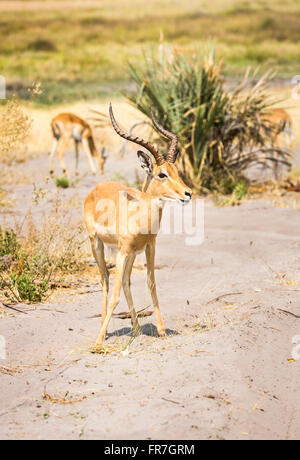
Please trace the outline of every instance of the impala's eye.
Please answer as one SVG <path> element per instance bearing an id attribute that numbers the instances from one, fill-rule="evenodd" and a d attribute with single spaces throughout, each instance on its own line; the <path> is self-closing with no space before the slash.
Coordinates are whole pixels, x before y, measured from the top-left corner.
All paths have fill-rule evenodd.
<path id="1" fill-rule="evenodd" d="M 161 180 L 162 179 L 169 177 L 164 173 L 159 173 L 158 176 Z"/>

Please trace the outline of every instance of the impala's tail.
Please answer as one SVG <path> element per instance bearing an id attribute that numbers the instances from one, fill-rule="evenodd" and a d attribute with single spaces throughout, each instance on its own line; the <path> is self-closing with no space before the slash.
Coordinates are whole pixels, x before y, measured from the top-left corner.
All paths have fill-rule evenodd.
<path id="1" fill-rule="evenodd" d="M 54 121 L 51 122 L 51 127 L 53 135 L 55 139 L 59 140 L 61 136 L 61 134 L 58 124 Z"/>
<path id="2" fill-rule="evenodd" d="M 93 157 L 98 157 L 99 155 L 95 145 L 95 143 L 92 135 L 91 134 L 88 138 L 88 143 L 90 151 Z"/>

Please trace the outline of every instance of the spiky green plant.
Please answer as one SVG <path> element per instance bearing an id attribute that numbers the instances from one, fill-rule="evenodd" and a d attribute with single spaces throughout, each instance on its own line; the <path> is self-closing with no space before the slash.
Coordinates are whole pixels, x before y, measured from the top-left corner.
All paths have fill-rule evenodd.
<path id="1" fill-rule="evenodd" d="M 143 70 L 138 70 L 130 64 L 130 72 L 136 84 L 136 89 L 126 96 L 141 112 L 149 116 L 149 107 L 152 106 L 158 121 L 167 129 L 178 135 L 181 151 L 178 162 L 178 166 L 188 182 L 197 190 L 222 190 L 224 179 L 229 178 L 234 182 L 240 178 L 247 167 L 252 163 L 271 161 L 280 162 L 288 164 L 288 152 L 273 147 L 274 127 L 261 116 L 275 103 L 265 93 L 271 74 L 266 74 L 250 89 L 249 73 L 245 75 L 244 81 L 232 91 L 226 90 L 221 71 L 222 65 L 216 62 L 212 51 L 204 58 L 198 51 L 188 55 L 175 50 L 169 51 L 164 46 L 160 46 L 158 55 L 145 56 Z M 276 158 L 271 154 L 277 152 Z M 161 139 L 157 142 L 166 142 Z"/>

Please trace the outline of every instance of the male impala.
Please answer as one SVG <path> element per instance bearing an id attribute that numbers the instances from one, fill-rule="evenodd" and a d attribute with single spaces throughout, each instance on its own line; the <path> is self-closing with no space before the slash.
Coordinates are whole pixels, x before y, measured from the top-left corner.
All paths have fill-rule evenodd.
<path id="1" fill-rule="evenodd" d="M 85 220 L 91 243 L 92 250 L 100 271 L 103 290 L 102 299 L 102 324 L 100 333 L 96 345 L 101 346 L 105 338 L 108 325 L 114 309 L 119 303 L 121 287 L 123 285 L 124 292 L 131 316 L 131 320 L 134 331 L 138 333 L 140 329 L 130 289 L 130 277 L 136 254 L 145 250 L 146 256 L 148 285 L 157 317 L 157 329 L 160 336 L 166 335 L 160 312 L 156 290 L 154 266 L 156 238 L 161 219 L 163 204 L 166 200 L 176 201 L 181 204 L 186 204 L 191 200 L 192 192 L 179 177 L 175 162 L 177 154 L 178 137 L 167 131 L 157 123 L 151 109 L 151 117 L 154 125 L 158 131 L 171 140 L 171 145 L 165 158 L 155 146 L 144 140 L 126 133 L 119 127 L 115 119 L 110 105 L 109 111 L 112 124 L 117 134 L 145 148 L 154 156 L 154 164 L 149 155 L 142 151 L 137 152 L 141 167 L 146 171 L 146 178 L 141 191 L 126 186 L 118 182 L 100 182 L 85 200 Z M 104 257 L 104 244 L 117 247 L 116 267 L 113 291 L 107 310 L 107 304 L 109 285 L 109 276 Z M 131 222 L 131 230 L 126 223 Z"/>
<path id="2" fill-rule="evenodd" d="M 71 113 L 61 113 L 54 118 L 51 122 L 51 127 L 54 138 L 52 149 L 49 162 L 50 164 L 50 174 L 52 177 L 54 173 L 53 166 L 53 159 L 57 151 L 63 173 L 67 178 L 69 175 L 65 165 L 63 156 L 67 143 L 71 139 L 73 139 L 75 144 L 76 160 L 76 174 L 78 174 L 79 143 L 81 142 L 83 146 L 89 162 L 93 174 L 96 174 L 96 170 L 93 161 L 93 156 L 97 159 L 99 171 L 102 175 L 104 171 L 104 164 L 107 157 L 104 155 L 105 149 L 102 149 L 101 154 L 96 149 L 90 125 L 83 119 Z"/>

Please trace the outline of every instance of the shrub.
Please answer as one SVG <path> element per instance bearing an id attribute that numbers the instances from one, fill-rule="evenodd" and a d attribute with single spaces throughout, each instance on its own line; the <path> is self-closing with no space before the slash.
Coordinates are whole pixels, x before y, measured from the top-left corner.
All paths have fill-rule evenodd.
<path id="1" fill-rule="evenodd" d="M 56 45 L 51 41 L 50 40 L 40 39 L 36 39 L 28 44 L 26 48 L 29 50 L 38 51 L 38 52 L 41 51 L 52 52 L 57 51 Z"/>
<path id="2" fill-rule="evenodd" d="M 271 156 L 271 160 L 288 164 L 288 152 L 273 147 L 274 126 L 263 119 L 262 114 L 270 109 L 274 102 L 266 96 L 266 91 L 271 74 L 265 74 L 255 85 L 251 84 L 248 71 L 241 84 L 231 91 L 225 89 L 221 71 L 222 65 L 216 62 L 213 53 L 203 57 L 198 51 L 191 54 L 180 53 L 175 50 L 168 54 L 166 47 L 160 47 L 158 55 L 145 56 L 144 66 L 140 72 L 130 64 L 130 72 L 136 84 L 136 89 L 126 96 L 141 112 L 149 116 L 149 106 L 153 107 L 157 120 L 168 130 L 177 134 L 182 153 L 177 161 L 179 169 L 189 183 L 198 191 L 218 190 L 220 183 L 230 179 L 234 184 L 238 182 L 246 168 L 252 163 L 266 162 Z M 160 138 L 158 142 L 166 146 L 164 140 Z M 276 158 L 271 154 L 277 152 Z"/>
<path id="3" fill-rule="evenodd" d="M 6 103 L 4 109 L 0 115 L 0 163 L 10 164 L 16 160 L 22 160 L 24 155 L 18 156 L 18 150 L 23 146 L 25 141 L 29 134 L 31 128 L 32 122 L 27 115 L 25 115 L 17 100 L 12 99 Z"/>
<path id="4" fill-rule="evenodd" d="M 5 230 L 0 227 L 0 257 L 7 255 L 17 256 L 16 255 L 20 248 L 20 243 L 18 242 L 16 233 L 12 230 Z"/>
<path id="5" fill-rule="evenodd" d="M 61 177 L 61 178 L 58 177 L 55 179 L 56 185 L 59 188 L 69 188 L 70 186 L 70 181 L 69 179 L 65 177 Z"/>
<path id="6" fill-rule="evenodd" d="M 41 302 L 50 296 L 52 283 L 57 284 L 57 276 L 59 281 L 67 274 L 76 272 L 84 266 L 82 248 L 85 239 L 83 225 L 73 222 L 71 213 L 64 208 L 58 196 L 51 210 L 47 211 L 43 219 L 39 216 L 38 221 L 34 222 L 30 211 L 21 226 L 16 226 L 16 229 L 0 229 L 0 288 L 6 297 L 13 301 Z M 40 199 L 40 190 L 35 193 L 34 202 L 36 205 Z"/>

